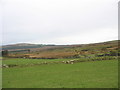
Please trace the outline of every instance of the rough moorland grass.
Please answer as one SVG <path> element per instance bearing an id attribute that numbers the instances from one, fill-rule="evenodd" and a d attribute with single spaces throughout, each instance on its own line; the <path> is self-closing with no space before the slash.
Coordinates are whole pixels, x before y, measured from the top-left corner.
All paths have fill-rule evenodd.
<path id="1" fill-rule="evenodd" d="M 118 86 L 118 60 L 107 60 L 105 61 L 86 62 L 71 64 L 57 64 L 45 65 L 37 66 L 27 67 L 19 68 L 21 67 L 11 68 L 3 68 L 3 88 L 117 88 Z"/>

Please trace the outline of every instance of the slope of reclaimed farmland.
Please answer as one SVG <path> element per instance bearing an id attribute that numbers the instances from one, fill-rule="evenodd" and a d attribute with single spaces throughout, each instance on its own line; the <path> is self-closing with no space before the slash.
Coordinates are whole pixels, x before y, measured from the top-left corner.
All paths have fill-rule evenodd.
<path id="1" fill-rule="evenodd" d="M 3 68 L 3 88 L 118 88 L 118 60 L 102 60 L 104 61 L 86 62 L 71 64 L 51 64 L 38 66 L 24 67 L 7 68 Z M 5 60 L 8 61 L 10 60 Z"/>
<path id="2" fill-rule="evenodd" d="M 35 60 L 31 59 L 29 59 L 25 58 L 27 59 L 19 58 L 3 58 L 2 65 L 3 68 L 20 67 L 24 67 L 37 66 L 46 65 L 50 65 L 54 64 L 52 65 L 57 64 L 73 64 L 83 62 L 91 62 L 92 60 L 92 62 L 96 61 L 111 60 L 116 60 L 119 58 L 116 56 L 103 56 L 105 57 L 101 57 L 87 58 L 79 58 L 69 59 L 71 58 L 67 59 L 33 59 Z"/>

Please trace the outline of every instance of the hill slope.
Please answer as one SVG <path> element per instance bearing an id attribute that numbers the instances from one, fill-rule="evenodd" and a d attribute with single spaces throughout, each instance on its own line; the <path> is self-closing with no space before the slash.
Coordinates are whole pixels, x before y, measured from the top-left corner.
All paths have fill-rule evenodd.
<path id="1" fill-rule="evenodd" d="M 120 50 L 118 50 L 118 40 L 116 40 L 112 41 L 104 42 L 100 43 L 88 44 L 72 45 L 46 45 L 30 44 L 21 44 L 11 45 L 3 46 L 3 49 L 7 49 L 9 52 L 9 57 L 30 58 L 44 58 L 42 59 L 47 58 L 74 58 L 87 57 L 104 56 L 115 56 L 120 53 L 118 51 L 120 51 Z"/>
<path id="2" fill-rule="evenodd" d="M 2 46 L 2 49 L 5 50 L 12 50 L 21 49 L 25 49 L 36 48 L 40 48 L 46 46 L 53 46 L 55 45 L 50 45 L 36 44 L 32 44 L 24 43 L 20 43 L 18 44 L 6 45 Z"/>

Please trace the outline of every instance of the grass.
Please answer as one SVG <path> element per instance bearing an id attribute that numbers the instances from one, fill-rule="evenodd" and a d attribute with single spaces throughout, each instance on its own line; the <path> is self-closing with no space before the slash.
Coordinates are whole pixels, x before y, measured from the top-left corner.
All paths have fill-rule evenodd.
<path id="1" fill-rule="evenodd" d="M 70 64 L 53 64 L 37 66 L 25 67 L 19 68 L 21 67 L 9 68 L 3 68 L 3 88 L 117 88 L 118 86 L 118 60 L 106 60 L 104 61 L 85 62 L 80 63 Z M 17 60 L 14 61 L 17 61 L 13 63 L 19 63 L 18 62 L 22 64 L 30 62 L 27 59 L 24 63 Z M 3 63 L 12 63 L 14 62 L 11 60 L 4 60 Z M 61 58 L 60 60 L 62 60 Z M 38 62 L 37 60 L 36 62 Z M 31 63 L 31 60 L 30 61 Z M 34 60 L 33 61 L 34 63 Z"/>
<path id="2" fill-rule="evenodd" d="M 2 64 L 13 65 L 24 65 L 29 64 L 27 65 L 32 64 L 38 64 L 44 62 L 56 62 L 61 61 L 72 60 L 70 59 L 30 59 L 16 58 L 5 58 L 5 60 L 3 60 Z"/>

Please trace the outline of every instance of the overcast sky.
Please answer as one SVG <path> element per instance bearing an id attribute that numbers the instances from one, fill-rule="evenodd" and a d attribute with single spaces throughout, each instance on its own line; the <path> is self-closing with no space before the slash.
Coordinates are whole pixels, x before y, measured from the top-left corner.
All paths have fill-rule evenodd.
<path id="1" fill-rule="evenodd" d="M 2 30 L 2 42 L 5 46 L 5 44 L 24 43 L 29 43 L 50 44 L 78 44 L 93 43 L 107 41 L 113 40 L 117 40 L 118 38 L 118 1 L 120 0 L 2 0 L 0 1 L 1 5 L 1 10 L 0 12 L 2 17 L 0 17 L 0 23 Z"/>

